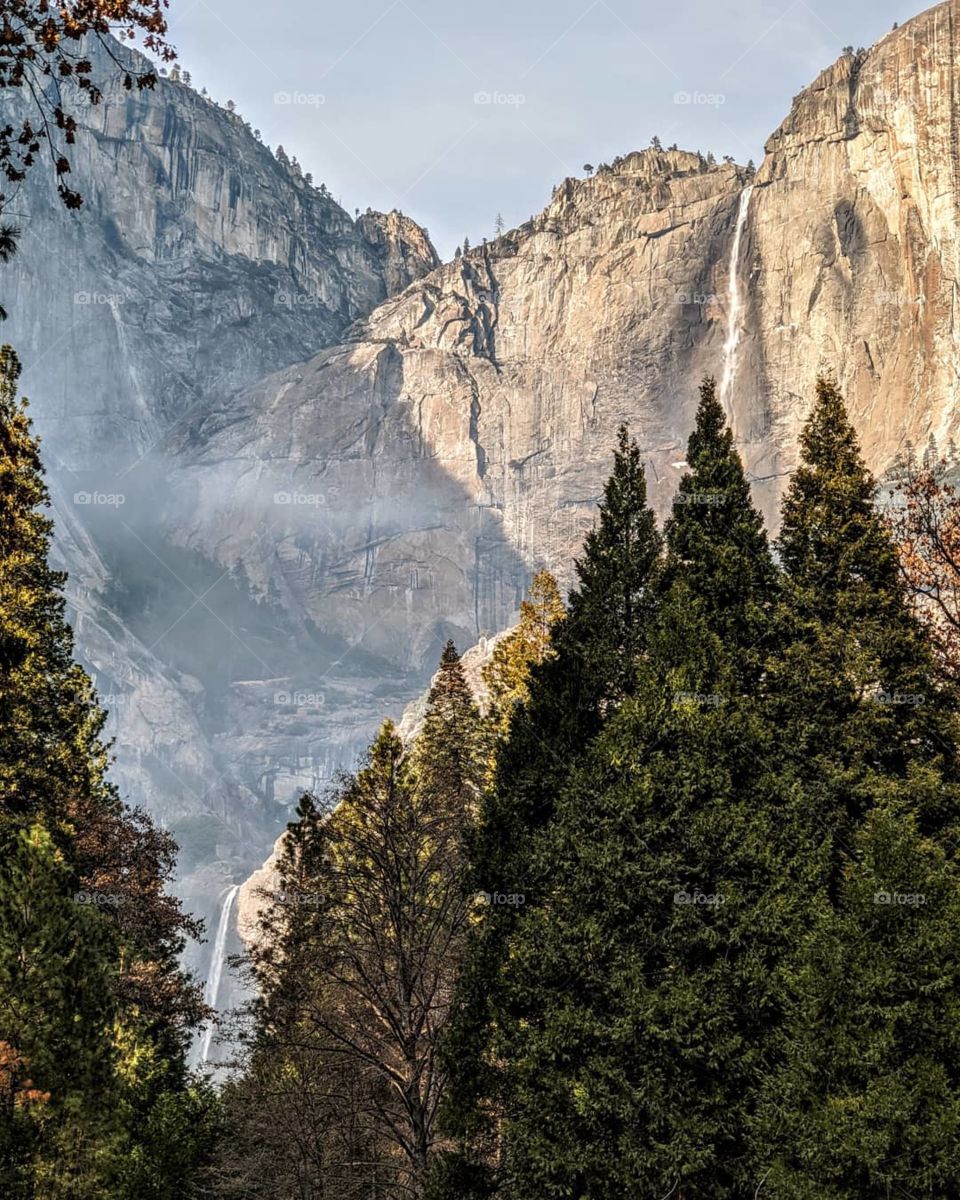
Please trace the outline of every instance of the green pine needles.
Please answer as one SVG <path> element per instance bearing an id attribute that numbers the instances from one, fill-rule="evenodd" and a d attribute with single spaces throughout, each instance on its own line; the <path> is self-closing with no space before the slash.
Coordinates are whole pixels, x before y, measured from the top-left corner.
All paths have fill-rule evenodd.
<path id="1" fill-rule="evenodd" d="M 875 489 L 835 384 L 822 377 L 787 496 L 775 558 L 711 381 L 705 382 L 681 485 L 661 544 L 646 499 L 638 451 L 622 431 L 597 530 L 587 541 L 567 619 L 556 627 L 553 655 L 535 670 L 498 753 L 496 778 L 480 812 L 470 871 L 525 894 L 525 904 L 504 912 L 484 911 L 467 944 L 453 1020 L 445 1039 L 450 1071 L 444 1123 L 452 1144 L 438 1156 L 434 1177 L 438 1196 L 490 1195 L 512 1200 L 621 1200 L 625 1196 L 793 1200 L 960 1196 L 958 1009 L 957 698 L 935 672 L 929 634 L 915 616 L 899 576 L 896 546 L 874 504 Z"/>

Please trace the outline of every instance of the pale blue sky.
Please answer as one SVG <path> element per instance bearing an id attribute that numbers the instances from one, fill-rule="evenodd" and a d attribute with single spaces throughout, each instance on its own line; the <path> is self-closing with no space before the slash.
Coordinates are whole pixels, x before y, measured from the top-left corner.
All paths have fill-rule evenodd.
<path id="1" fill-rule="evenodd" d="M 866 45 L 925 7 L 901 0 L 669 0 L 653 3 L 630 0 L 490 0 L 472 5 L 434 0 L 355 0 L 337 5 L 304 0 L 171 0 L 171 30 L 184 68 L 219 101 L 232 100 L 272 146 L 280 142 L 349 209 L 400 207 L 428 228 L 444 258 L 465 234 L 474 242 L 491 235 L 498 210 L 510 228 L 545 206 L 553 185 L 566 175 L 648 144 L 653 133 L 684 148 L 760 161 L 764 140 L 786 114 L 792 97 L 848 45 Z M 676 103 L 676 93 L 688 93 L 698 102 Z"/>

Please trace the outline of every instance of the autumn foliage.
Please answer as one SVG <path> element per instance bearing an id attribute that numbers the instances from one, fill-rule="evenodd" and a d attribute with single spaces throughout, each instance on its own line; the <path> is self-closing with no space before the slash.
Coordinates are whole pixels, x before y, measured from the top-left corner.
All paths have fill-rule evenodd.
<path id="1" fill-rule="evenodd" d="M 92 76 L 92 63 L 88 55 L 92 38 L 116 65 L 126 89 L 152 88 L 157 79 L 154 71 L 131 72 L 115 54 L 110 35 L 129 41 L 141 35 L 143 47 L 167 62 L 176 56 L 167 41 L 166 0 L 75 0 L 69 3 L 52 4 L 47 0 L 8 0 L 3 4 L 0 31 L 0 89 L 16 88 L 27 95 L 29 114 L 17 125 L 10 123 L 0 126 L 0 168 L 10 184 L 19 185 L 46 145 L 57 180 L 58 193 L 66 208 L 78 208 L 83 199 L 64 182 L 71 169 L 64 148 L 76 142 L 76 119 L 64 106 L 60 85 L 70 82 L 94 105 L 102 96 Z"/>

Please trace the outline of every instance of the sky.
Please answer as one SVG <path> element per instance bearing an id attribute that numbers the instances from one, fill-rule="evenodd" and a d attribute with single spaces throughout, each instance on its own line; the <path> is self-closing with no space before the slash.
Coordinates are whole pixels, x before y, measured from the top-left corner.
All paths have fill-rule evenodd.
<path id="1" fill-rule="evenodd" d="M 220 103 L 233 99 L 241 113 L 274 148 L 279 142 L 349 210 L 400 208 L 427 228 L 444 259 L 466 235 L 473 244 L 492 234 L 498 213 L 510 229 L 547 205 L 553 186 L 566 176 L 646 145 L 654 134 L 664 143 L 760 163 L 764 141 L 787 114 L 792 97 L 841 54 L 844 45 L 867 45 L 926 6 L 910 0 L 663 0 L 484 0 L 483 4 L 452 3 L 448 0 L 355 0 L 334 4 L 300 0 L 170 0 L 171 37 L 183 68 Z"/>

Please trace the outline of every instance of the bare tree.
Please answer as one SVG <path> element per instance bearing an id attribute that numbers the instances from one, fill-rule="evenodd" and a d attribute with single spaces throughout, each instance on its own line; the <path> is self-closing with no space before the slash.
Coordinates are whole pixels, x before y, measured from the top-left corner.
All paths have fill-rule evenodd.
<path id="1" fill-rule="evenodd" d="M 219 1167 L 218 1188 L 223 1196 L 244 1196 L 243 1186 L 269 1163 L 279 1191 L 258 1191 L 261 1196 L 336 1196 L 338 1200 L 421 1198 L 439 1137 L 435 1124 L 446 1081 L 439 1050 L 473 901 L 463 891 L 465 841 L 483 774 L 483 729 L 451 643 L 430 694 L 424 729 L 410 754 L 390 722 L 383 726 L 362 769 L 341 781 L 331 811 L 322 811 L 312 797 L 304 797 L 285 839 L 280 868 L 281 887 L 262 917 L 262 939 L 251 960 L 262 998 L 254 1007 L 256 1023 L 247 1072 L 226 1094 L 231 1129 Z"/>

